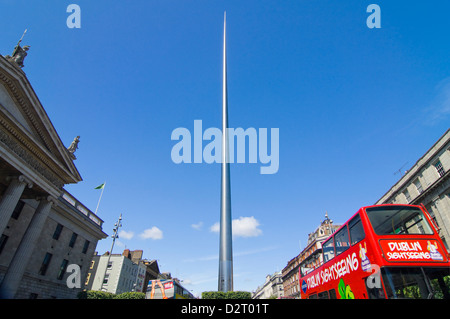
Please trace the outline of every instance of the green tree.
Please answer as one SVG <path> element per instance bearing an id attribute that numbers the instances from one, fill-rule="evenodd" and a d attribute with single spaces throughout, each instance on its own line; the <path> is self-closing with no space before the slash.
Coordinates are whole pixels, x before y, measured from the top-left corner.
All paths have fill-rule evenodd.
<path id="1" fill-rule="evenodd" d="M 114 296 L 116 296 L 112 293 L 100 291 L 95 291 L 91 290 L 89 291 L 83 291 L 78 294 L 78 298 L 81 299 L 114 299 Z"/>
<path id="2" fill-rule="evenodd" d="M 207 292 L 202 292 L 202 299 L 251 299 L 251 294 L 250 292 L 242 291 L 231 291 L 224 293 L 226 292 L 214 291 L 205 291 Z"/>
<path id="3" fill-rule="evenodd" d="M 118 295 L 115 295 L 114 299 L 145 299 L 145 293 L 139 292 L 125 292 Z"/>

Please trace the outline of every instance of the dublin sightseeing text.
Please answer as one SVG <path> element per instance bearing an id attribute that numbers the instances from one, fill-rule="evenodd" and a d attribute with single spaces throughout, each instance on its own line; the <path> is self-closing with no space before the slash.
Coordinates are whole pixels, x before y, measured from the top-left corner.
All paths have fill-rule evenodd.
<path id="1" fill-rule="evenodd" d="M 279 128 L 270 128 L 270 155 L 268 148 L 268 128 L 262 128 L 256 129 L 251 127 L 245 130 L 242 128 L 227 128 L 229 150 L 228 163 L 235 163 L 235 137 L 236 139 L 236 163 L 246 163 L 246 138 L 248 138 L 248 163 L 256 163 L 259 155 L 259 162 L 266 165 L 260 167 L 260 174 L 274 174 L 278 172 L 279 166 Z M 172 148 L 171 157 L 173 162 L 177 164 L 184 163 L 205 163 L 209 164 L 222 162 L 222 131 L 218 128 L 212 127 L 206 129 L 203 133 L 202 120 L 194 120 L 194 130 L 193 139 L 189 129 L 182 127 L 177 128 L 172 131 L 171 140 L 179 140 Z M 203 147 L 203 141 L 210 141 L 210 142 Z"/>
<path id="2" fill-rule="evenodd" d="M 339 279 L 345 275 L 357 270 L 359 263 L 356 253 L 353 253 L 345 258 L 330 265 L 330 266 L 323 269 L 319 272 L 313 276 L 309 277 L 306 282 L 307 286 L 307 290 L 316 287 L 329 281 Z M 371 264 L 364 270 L 371 274 L 367 277 L 366 281 L 369 288 L 381 288 L 381 284 L 380 269 L 379 265 Z"/>

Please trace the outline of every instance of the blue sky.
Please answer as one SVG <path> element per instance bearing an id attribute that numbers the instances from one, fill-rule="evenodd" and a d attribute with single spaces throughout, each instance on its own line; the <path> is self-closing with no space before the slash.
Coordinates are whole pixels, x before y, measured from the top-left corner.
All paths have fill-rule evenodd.
<path id="1" fill-rule="evenodd" d="M 217 288 L 219 236 L 211 229 L 219 220 L 220 164 L 175 164 L 171 159 L 172 131 L 181 126 L 193 131 L 194 120 L 202 120 L 203 128 L 221 127 L 223 12 L 227 10 L 229 121 L 230 127 L 279 128 L 279 171 L 272 175 L 260 175 L 260 164 L 231 164 L 232 210 L 236 235 L 233 242 L 235 290 L 253 291 L 264 282 L 266 275 L 280 270 L 305 246 L 308 234 L 318 226 L 326 211 L 335 222 L 344 222 L 361 206 L 373 204 L 400 178 L 393 172 L 411 167 L 449 127 L 450 104 L 449 21 L 450 3 L 446 1 L 375 1 L 381 7 L 381 29 L 369 29 L 366 24 L 368 1 L 179 1 L 83 1 L 36 1 L 0 0 L 0 55 L 10 54 L 24 30 L 29 29 L 22 43 L 31 46 L 24 70 L 65 145 L 69 146 L 75 136 L 81 135 L 76 163 L 84 181 L 65 188 L 94 211 L 101 192 L 93 188 L 107 181 L 98 213 L 104 221 L 104 231 L 110 235 L 118 215 L 123 214 L 123 232 L 114 249 L 116 254 L 126 248 L 144 250 L 144 257 L 158 260 L 162 271 L 169 271 L 197 294 Z M 81 29 L 68 29 L 66 7 L 73 2 L 81 7 Z M 101 253 L 111 248 L 109 238 L 99 242 L 97 249 Z"/>

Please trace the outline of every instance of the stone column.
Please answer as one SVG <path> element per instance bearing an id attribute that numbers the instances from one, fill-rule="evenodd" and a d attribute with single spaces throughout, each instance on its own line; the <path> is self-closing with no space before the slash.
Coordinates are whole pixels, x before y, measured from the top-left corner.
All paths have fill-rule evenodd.
<path id="1" fill-rule="evenodd" d="M 0 202 L 0 236 L 5 230 L 13 212 L 27 184 L 30 189 L 33 185 L 30 180 L 25 177 L 26 176 L 20 175 L 22 176 L 12 178 L 10 183 L 3 196 Z"/>
<path id="2" fill-rule="evenodd" d="M 34 250 L 35 246 L 44 226 L 46 220 L 49 214 L 52 204 L 56 201 L 52 196 L 47 197 L 49 198 L 41 199 L 37 208 L 23 237 L 21 242 L 8 268 L 3 281 L 0 286 L 0 298 L 5 299 L 13 299 L 20 285 L 21 280 L 29 261 L 30 257 Z"/>

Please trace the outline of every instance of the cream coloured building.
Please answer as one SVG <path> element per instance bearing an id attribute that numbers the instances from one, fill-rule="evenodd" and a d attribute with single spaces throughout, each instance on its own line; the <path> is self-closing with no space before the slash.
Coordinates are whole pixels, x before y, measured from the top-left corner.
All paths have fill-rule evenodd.
<path id="1" fill-rule="evenodd" d="M 440 235 L 448 250 L 450 242 L 450 139 L 450 128 L 432 146 L 400 179 L 397 183 L 390 188 L 375 204 L 387 204 L 385 203 L 424 205 L 440 229 Z"/>
<path id="2" fill-rule="evenodd" d="M 0 298 L 75 298 L 80 289 L 67 284 L 68 277 L 73 274 L 75 286 L 84 282 L 91 259 L 98 241 L 107 236 L 102 230 L 103 221 L 73 196 L 64 190 L 64 185 L 77 183 L 83 181 L 74 163 L 77 142 L 66 148 L 21 67 L 24 59 L 14 55 L 11 57 L 0 55 Z M 66 271 L 74 266 L 76 270 L 72 273 Z"/>
<path id="3" fill-rule="evenodd" d="M 121 254 L 111 254 L 113 255 L 94 256 L 91 262 L 91 267 L 96 269 L 96 271 L 90 275 L 89 281 L 86 281 L 86 286 L 90 285 L 88 290 L 104 291 L 116 294 L 120 294 L 125 292 L 138 291 L 143 291 L 143 284 L 142 280 L 139 280 L 139 274 L 143 273 L 145 277 L 145 266 L 133 262 L 132 260 Z"/>
<path id="4" fill-rule="evenodd" d="M 257 288 L 255 292 L 252 293 L 252 299 L 261 299 L 280 298 L 284 296 L 284 291 L 283 287 L 282 274 L 281 272 L 277 272 L 272 275 L 267 275 L 266 278 L 265 283 Z"/>

